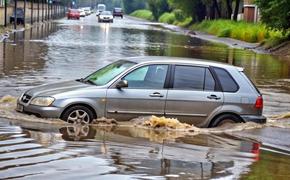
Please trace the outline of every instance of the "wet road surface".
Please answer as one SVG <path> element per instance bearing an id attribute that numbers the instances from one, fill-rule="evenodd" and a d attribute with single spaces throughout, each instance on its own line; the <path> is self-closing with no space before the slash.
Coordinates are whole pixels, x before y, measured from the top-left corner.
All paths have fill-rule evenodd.
<path id="1" fill-rule="evenodd" d="M 64 179 L 70 178 L 103 179 L 130 179 L 143 178 L 147 179 L 182 178 L 188 179 L 229 178 L 256 178 L 261 179 L 270 178 L 289 179 L 290 175 L 288 171 L 290 168 L 289 124 L 286 120 L 285 128 L 269 127 L 225 134 L 197 135 L 193 136 L 130 128 L 65 127 L 55 124 L 49 125 L 38 122 L 30 123 L 20 117 L 16 120 L 0 119 L 0 178 L 49 179 L 53 178 Z M 78 21 L 64 19 L 23 32 L 13 33 L 5 43 L 0 43 L 0 96 L 10 95 L 17 96 L 25 89 L 41 84 L 84 77 L 98 68 L 121 57 L 149 55 L 159 55 L 189 57 L 209 59 L 244 67 L 246 72 L 262 91 L 265 99 L 265 115 L 282 114 L 290 112 L 290 77 L 290 60 L 268 55 L 259 54 L 239 49 L 232 49 L 220 44 L 213 43 L 171 32 L 150 24 L 128 18 L 115 20 L 113 24 L 102 23 L 98 24 L 94 15 Z"/>

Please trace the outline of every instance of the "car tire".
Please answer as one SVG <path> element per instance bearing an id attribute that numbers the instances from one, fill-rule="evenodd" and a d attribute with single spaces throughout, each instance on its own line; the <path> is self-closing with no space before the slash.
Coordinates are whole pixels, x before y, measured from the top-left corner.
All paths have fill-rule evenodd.
<path id="1" fill-rule="evenodd" d="M 223 126 L 227 124 L 241 123 L 242 122 L 240 118 L 238 116 L 231 114 L 224 114 L 219 116 L 213 121 L 213 123 L 209 126 L 212 127 L 216 127 Z"/>
<path id="2" fill-rule="evenodd" d="M 74 106 L 70 107 L 64 111 L 62 116 L 61 119 L 69 123 L 76 124 L 89 124 L 93 121 L 94 117 L 95 117 L 93 112 L 92 111 L 92 110 L 85 106 L 79 105 Z"/>

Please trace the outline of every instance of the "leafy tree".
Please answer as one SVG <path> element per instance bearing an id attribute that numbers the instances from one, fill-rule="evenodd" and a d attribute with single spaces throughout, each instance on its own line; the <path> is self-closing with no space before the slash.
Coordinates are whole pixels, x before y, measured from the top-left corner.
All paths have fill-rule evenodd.
<path id="1" fill-rule="evenodd" d="M 148 0 L 123 0 L 123 6 L 125 13 L 129 14 L 138 9 L 145 9 L 146 7 L 146 1 Z"/>
<path id="2" fill-rule="evenodd" d="M 151 11 L 153 15 L 155 20 L 159 20 L 158 19 L 164 12 L 168 12 L 169 10 L 169 6 L 167 2 L 167 0 L 148 0 L 148 4 L 149 8 Z"/>
<path id="3" fill-rule="evenodd" d="M 169 3 L 171 7 L 175 8 L 180 9 L 185 13 L 185 15 L 192 17 L 192 20 L 196 22 L 197 21 L 199 22 L 203 20 L 206 15 L 206 7 L 203 2 L 202 0 L 168 0 Z"/>
<path id="4" fill-rule="evenodd" d="M 261 15 L 262 15 L 261 20 L 269 26 L 273 28 L 275 28 L 285 30 L 290 28 L 290 1 L 288 0 L 256 0 L 256 3 L 260 9 Z"/>

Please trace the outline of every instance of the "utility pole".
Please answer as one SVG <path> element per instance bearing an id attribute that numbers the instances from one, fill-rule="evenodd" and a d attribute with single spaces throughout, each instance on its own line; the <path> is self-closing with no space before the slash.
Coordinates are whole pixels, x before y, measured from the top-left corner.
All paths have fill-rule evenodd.
<path id="1" fill-rule="evenodd" d="M 44 22 L 44 0 L 41 0 L 42 6 L 42 22 Z"/>
<path id="2" fill-rule="evenodd" d="M 17 9 L 17 0 L 14 0 L 14 28 L 16 31 L 17 27 L 17 11 L 16 13 Z"/>
<path id="3" fill-rule="evenodd" d="M 4 25 L 6 28 L 7 24 L 7 0 L 4 0 Z"/>
<path id="4" fill-rule="evenodd" d="M 33 4 L 34 0 L 31 0 L 31 25 L 33 25 Z"/>
<path id="5" fill-rule="evenodd" d="M 39 19 L 40 11 L 39 13 L 40 9 L 40 6 L 39 1 L 41 0 L 37 0 L 37 10 L 38 8 L 37 17 L 37 21 L 39 24 L 40 17 Z"/>
<path id="6" fill-rule="evenodd" d="M 24 0 L 24 8 L 23 6 L 24 10 L 24 14 L 23 21 L 23 26 L 25 27 L 26 13 L 26 1 L 28 0 Z"/>

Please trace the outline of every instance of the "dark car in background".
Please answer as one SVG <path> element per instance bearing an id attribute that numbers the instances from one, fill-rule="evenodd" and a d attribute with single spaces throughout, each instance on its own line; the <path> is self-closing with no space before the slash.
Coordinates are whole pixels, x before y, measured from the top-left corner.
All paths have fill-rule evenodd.
<path id="1" fill-rule="evenodd" d="M 113 11 L 113 16 L 114 18 L 118 16 L 122 18 L 123 18 L 123 12 L 122 8 L 114 8 Z"/>
<path id="2" fill-rule="evenodd" d="M 80 19 L 80 13 L 78 9 L 69 9 L 68 13 L 67 14 L 67 18 L 70 19 Z"/>
<path id="3" fill-rule="evenodd" d="M 16 15 L 16 23 L 19 24 L 24 24 L 24 10 L 21 8 L 17 8 L 16 11 L 13 12 L 12 16 L 10 16 L 10 23 L 14 23 L 15 19 L 15 13 Z"/>

